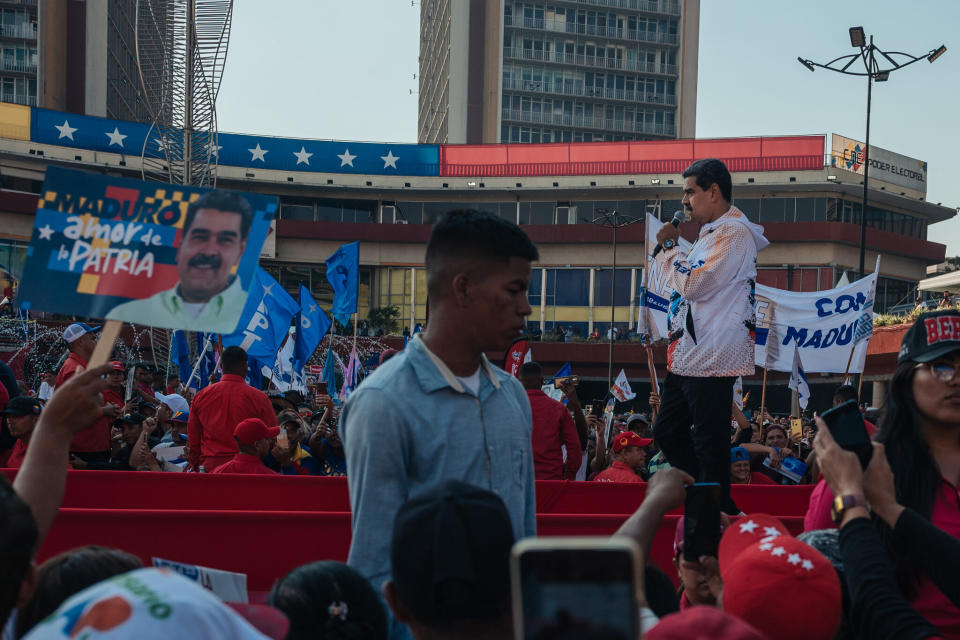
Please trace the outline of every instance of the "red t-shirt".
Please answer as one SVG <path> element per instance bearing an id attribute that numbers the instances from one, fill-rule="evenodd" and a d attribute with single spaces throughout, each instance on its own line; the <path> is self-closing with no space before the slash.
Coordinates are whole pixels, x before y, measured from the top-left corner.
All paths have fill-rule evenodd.
<path id="1" fill-rule="evenodd" d="M 70 449 L 75 452 L 105 452 L 110 450 L 110 418 L 104 416 L 96 420 L 88 427 L 76 433 L 73 438 Z M 87 362 L 75 354 L 71 352 L 58 373 L 55 388 L 59 388 L 77 373 L 87 367 Z"/>
<path id="2" fill-rule="evenodd" d="M 601 482 L 638 483 L 644 483 L 643 479 L 635 473 L 633 469 L 621 461 L 614 461 L 610 467 L 597 475 L 594 481 Z"/>
<path id="3" fill-rule="evenodd" d="M 12 468 L 17 469 L 21 467 L 26 454 L 27 446 L 21 439 L 17 439 L 12 449 L 9 457 L 5 466 L 8 468 Z"/>
<path id="4" fill-rule="evenodd" d="M 567 457 L 565 465 L 567 479 L 572 480 L 581 464 L 582 454 L 579 438 L 575 424 L 568 409 L 561 403 L 551 398 L 539 389 L 526 391 L 531 407 L 533 421 L 532 432 L 532 448 L 536 480 L 564 480 L 564 464 L 562 456 L 561 445 L 566 445 Z"/>
<path id="5" fill-rule="evenodd" d="M 775 481 L 766 475 L 760 472 L 750 472 L 750 482 L 747 484 L 752 484 L 757 485 L 761 484 L 766 485 L 778 485 Z"/>
<path id="6" fill-rule="evenodd" d="M 942 633 L 944 638 L 960 640 L 960 612 L 928 578 L 921 577 L 917 595 L 910 603 L 916 612 L 925 618 Z M 930 520 L 932 524 L 956 538 L 960 538 L 960 491 L 946 480 L 942 480 L 941 489 L 935 500 Z M 822 478 L 811 494 L 808 511 L 804 520 L 804 531 L 836 527 L 829 515 L 834 496 Z"/>
<path id="7" fill-rule="evenodd" d="M 244 419 L 254 417 L 260 418 L 270 427 L 278 425 L 273 408 L 265 393 L 249 386 L 241 376 L 225 373 L 222 380 L 203 389 L 196 395 L 192 403 L 188 423 L 188 437 L 191 465 L 197 469 L 202 465 L 209 471 L 230 460 L 237 452 L 237 446 L 233 434 L 236 425 Z"/>
<path id="8" fill-rule="evenodd" d="M 248 454 L 238 452 L 233 459 L 219 466 L 210 473 L 217 474 L 251 474 L 278 475 L 276 472 L 265 466 L 262 460 L 255 456 Z"/>

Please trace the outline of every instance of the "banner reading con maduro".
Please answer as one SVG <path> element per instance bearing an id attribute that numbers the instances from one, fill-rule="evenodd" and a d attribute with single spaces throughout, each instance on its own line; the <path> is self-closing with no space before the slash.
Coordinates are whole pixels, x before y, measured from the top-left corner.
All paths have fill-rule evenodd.
<path id="1" fill-rule="evenodd" d="M 233 333 L 241 316 L 261 248 L 277 208 L 277 197 L 117 178 L 49 166 L 41 195 L 19 295 L 20 305 L 27 309 L 124 321 L 154 326 L 220 333 Z"/>

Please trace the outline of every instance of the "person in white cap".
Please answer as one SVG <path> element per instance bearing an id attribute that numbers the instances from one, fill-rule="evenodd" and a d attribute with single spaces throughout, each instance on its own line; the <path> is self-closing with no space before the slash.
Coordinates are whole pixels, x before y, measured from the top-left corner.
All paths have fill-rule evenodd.
<path id="1" fill-rule="evenodd" d="M 75 434 L 70 449 L 70 453 L 87 462 L 108 462 L 110 458 L 110 421 L 120 416 L 122 407 L 112 403 L 105 402 L 101 407 L 101 417 L 87 428 Z M 62 334 L 69 351 L 67 359 L 57 374 L 55 389 L 60 387 L 76 374 L 86 369 L 97 342 L 96 335 L 102 327 L 79 323 L 75 323 L 68 326 Z"/>

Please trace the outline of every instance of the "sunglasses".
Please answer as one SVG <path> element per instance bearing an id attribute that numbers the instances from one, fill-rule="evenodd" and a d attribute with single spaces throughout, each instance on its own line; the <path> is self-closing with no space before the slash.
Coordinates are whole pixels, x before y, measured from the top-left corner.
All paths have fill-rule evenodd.
<path id="1" fill-rule="evenodd" d="M 913 369 L 918 369 L 926 367 L 934 377 L 943 382 L 948 383 L 952 381 L 956 375 L 956 365 L 951 363 L 943 362 L 935 362 L 931 363 L 921 363 L 916 365 Z"/>

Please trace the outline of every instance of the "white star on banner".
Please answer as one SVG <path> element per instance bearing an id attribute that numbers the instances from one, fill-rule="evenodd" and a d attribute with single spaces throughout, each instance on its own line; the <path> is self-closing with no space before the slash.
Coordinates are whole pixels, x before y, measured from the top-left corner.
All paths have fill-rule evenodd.
<path id="1" fill-rule="evenodd" d="M 392 155 L 392 150 L 388 150 L 387 156 L 383 156 L 379 157 L 384 161 L 384 169 L 391 167 L 397 169 L 396 163 L 400 158 Z"/>
<path id="2" fill-rule="evenodd" d="M 211 144 L 210 143 L 209 148 L 211 155 L 216 157 L 219 158 L 219 151 L 224 147 L 221 145 L 217 145 Z"/>
<path id="3" fill-rule="evenodd" d="M 786 549 L 781 546 L 777 546 L 771 553 L 772 555 L 776 557 L 780 557 L 786 553 Z"/>
<path id="4" fill-rule="evenodd" d="M 258 143 L 255 148 L 249 149 L 247 150 L 252 154 L 251 161 L 259 160 L 265 163 L 265 154 L 269 152 L 268 150 L 262 149 L 259 143 Z"/>
<path id="5" fill-rule="evenodd" d="M 763 543 L 762 543 L 758 546 L 759 550 L 764 551 L 770 550 L 773 546 L 773 543 L 769 542 L 765 542 Z"/>
<path id="6" fill-rule="evenodd" d="M 779 531 L 773 526 L 769 526 L 764 528 L 765 535 L 768 537 L 776 537 L 781 535 Z"/>
<path id="7" fill-rule="evenodd" d="M 73 133 L 79 130 L 74 127 L 70 127 L 69 123 L 65 118 L 64 125 L 53 125 L 58 130 L 60 134 L 57 139 L 67 138 L 74 142 Z"/>
<path id="8" fill-rule="evenodd" d="M 791 564 L 795 566 L 801 563 L 801 559 L 799 555 L 794 553 L 787 556 L 787 561 Z"/>
<path id="9" fill-rule="evenodd" d="M 263 285 L 264 292 L 264 296 L 268 295 L 272 295 L 272 291 L 271 291 L 273 284 L 269 284 L 267 285 Z"/>
<path id="10" fill-rule="evenodd" d="M 303 163 L 309 166 L 309 158 L 314 154 L 310 152 L 306 152 L 305 148 L 306 147 L 302 146 L 300 152 L 292 152 L 297 158 L 297 165 Z"/>
<path id="11" fill-rule="evenodd" d="M 740 533 L 753 533 L 758 526 L 756 522 L 752 520 L 740 524 Z"/>
<path id="12" fill-rule="evenodd" d="M 49 240 L 54 232 L 54 230 L 47 224 L 42 227 L 38 228 L 39 236 L 40 240 Z"/>
<path id="13" fill-rule="evenodd" d="M 813 570 L 814 566 L 812 562 L 808 559 L 804 559 L 801 564 L 802 568 L 808 571 L 809 571 Z"/>
<path id="14" fill-rule="evenodd" d="M 108 132 L 104 134 L 109 138 L 109 146 L 116 144 L 122 148 L 124 147 L 123 140 L 128 136 L 125 134 L 120 134 L 117 127 L 115 127 L 114 132 L 110 133 Z"/>
<path id="15" fill-rule="evenodd" d="M 168 144 L 165 138 L 158 138 L 153 141 L 157 144 L 158 150 L 161 150 L 166 151 L 167 149 L 167 144 Z"/>
<path id="16" fill-rule="evenodd" d="M 358 157 L 355 155 L 351 155 L 348 148 L 347 148 L 343 154 L 338 154 L 337 156 L 341 161 L 341 167 L 346 166 L 354 167 L 353 160 Z"/>

